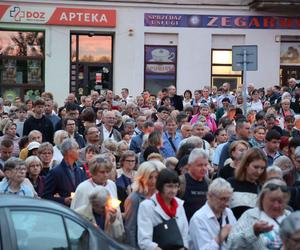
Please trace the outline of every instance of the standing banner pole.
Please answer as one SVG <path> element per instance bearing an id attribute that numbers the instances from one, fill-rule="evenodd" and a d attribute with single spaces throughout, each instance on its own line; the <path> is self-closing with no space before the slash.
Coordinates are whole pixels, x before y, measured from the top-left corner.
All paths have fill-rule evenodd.
<path id="1" fill-rule="evenodd" d="M 247 80 L 246 76 L 247 68 L 247 51 L 245 48 L 243 51 L 243 98 L 244 96 L 243 101 L 243 107 L 244 115 L 246 118 L 247 114 Z"/>

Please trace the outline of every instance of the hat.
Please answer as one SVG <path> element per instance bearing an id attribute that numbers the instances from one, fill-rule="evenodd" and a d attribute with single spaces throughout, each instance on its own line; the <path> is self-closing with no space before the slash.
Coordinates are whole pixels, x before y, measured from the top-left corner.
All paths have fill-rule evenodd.
<path id="1" fill-rule="evenodd" d="M 30 151 L 34 149 L 38 149 L 40 145 L 41 144 L 35 141 L 34 141 L 30 143 L 29 144 L 27 147 L 28 150 Z"/>
<path id="2" fill-rule="evenodd" d="M 231 103 L 229 98 L 227 97 L 226 97 L 222 99 L 222 103 L 226 101 L 230 103 Z"/>

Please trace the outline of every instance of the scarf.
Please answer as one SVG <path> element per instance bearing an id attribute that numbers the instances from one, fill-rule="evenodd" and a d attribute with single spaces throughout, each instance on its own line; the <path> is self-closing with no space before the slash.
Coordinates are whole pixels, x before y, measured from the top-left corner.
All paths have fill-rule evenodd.
<path id="1" fill-rule="evenodd" d="M 158 192 L 156 195 L 156 198 L 159 204 L 166 214 L 171 218 L 175 217 L 177 208 L 178 206 L 178 204 L 175 198 L 174 197 L 171 201 L 171 207 L 169 208 L 162 198 Z"/>

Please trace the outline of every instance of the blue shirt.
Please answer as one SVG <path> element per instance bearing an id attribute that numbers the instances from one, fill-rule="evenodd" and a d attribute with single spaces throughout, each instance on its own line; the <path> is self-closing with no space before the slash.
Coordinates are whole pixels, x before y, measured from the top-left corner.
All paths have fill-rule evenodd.
<path id="1" fill-rule="evenodd" d="M 167 133 L 169 132 L 164 132 L 163 135 L 163 147 L 161 148 L 161 152 L 163 156 L 165 159 L 169 157 L 175 157 L 180 143 L 182 139 L 181 135 L 177 132 L 176 133 L 175 137 L 171 139 L 171 136 Z M 169 142 L 169 137 L 171 141 L 172 140 L 174 146 L 176 150 L 174 150 L 170 141 Z"/>
<path id="2" fill-rule="evenodd" d="M 10 188 L 9 183 L 5 178 L 4 180 L 0 182 L 0 193 L 5 194 L 13 194 L 17 195 L 24 196 L 34 197 L 33 191 L 26 185 L 22 184 L 21 183 L 20 188 L 17 192 L 13 192 Z"/>

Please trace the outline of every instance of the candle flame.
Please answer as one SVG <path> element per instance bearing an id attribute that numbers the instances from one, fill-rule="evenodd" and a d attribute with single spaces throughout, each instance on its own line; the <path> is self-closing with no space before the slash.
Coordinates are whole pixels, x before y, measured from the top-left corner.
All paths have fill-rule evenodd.
<path id="1" fill-rule="evenodd" d="M 121 201 L 115 198 L 110 198 L 108 201 L 108 206 L 112 208 L 117 209 L 121 203 Z"/>

